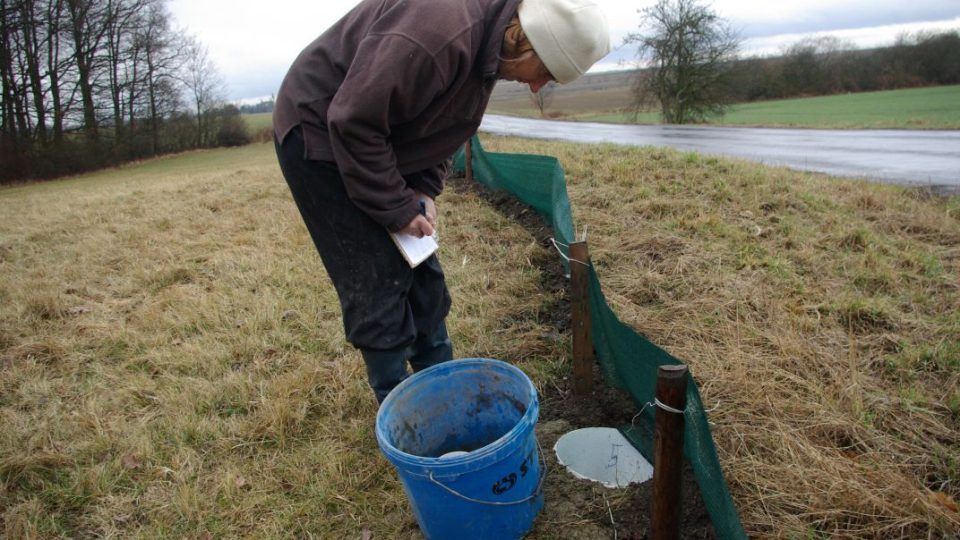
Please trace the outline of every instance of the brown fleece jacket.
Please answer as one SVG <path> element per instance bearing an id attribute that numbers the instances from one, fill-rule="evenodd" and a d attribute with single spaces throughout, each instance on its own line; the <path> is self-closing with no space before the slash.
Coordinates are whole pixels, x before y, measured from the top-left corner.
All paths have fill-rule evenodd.
<path id="1" fill-rule="evenodd" d="M 377 222 L 394 231 L 408 224 L 419 212 L 415 189 L 435 198 L 442 189 L 442 163 L 477 130 L 497 77 L 503 34 L 520 0 L 365 0 L 301 52 L 286 75 L 277 96 L 273 115 L 275 135 L 281 140 L 296 126 L 302 126 L 306 147 L 306 159 L 336 162 L 351 200 Z"/>

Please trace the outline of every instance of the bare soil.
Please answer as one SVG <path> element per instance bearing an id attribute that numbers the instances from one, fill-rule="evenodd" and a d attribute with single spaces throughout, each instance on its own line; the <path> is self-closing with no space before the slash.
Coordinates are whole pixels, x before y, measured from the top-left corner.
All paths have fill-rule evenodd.
<path id="1" fill-rule="evenodd" d="M 545 506 L 529 536 L 540 539 L 540 525 L 562 523 L 568 539 L 595 539 L 599 538 L 646 539 L 650 537 L 650 509 L 652 481 L 620 489 L 610 489 L 597 482 L 575 478 L 558 463 L 553 448 L 560 436 L 572 430 L 589 427 L 617 427 L 629 424 L 637 410 L 628 394 L 603 384 L 598 364 L 594 369 L 594 390 L 590 396 L 581 397 L 573 395 L 571 378 L 565 378 L 545 387 L 540 397 L 541 409 L 536 433 L 543 450 L 547 475 L 545 481 Z M 537 213 L 508 194 L 489 190 L 476 183 L 468 184 L 462 176 L 448 179 L 448 185 L 455 189 L 473 191 L 506 216 L 523 226 L 550 254 L 552 231 Z M 716 537 L 692 471 L 688 463 L 683 470 L 682 507 L 683 522 L 680 537 L 686 539 L 712 539 Z M 557 293 L 558 301 L 550 312 L 556 315 L 550 323 L 558 334 L 570 337 L 569 298 L 566 293 L 567 281 L 554 257 L 546 257 L 535 262 L 542 269 L 542 288 Z"/>

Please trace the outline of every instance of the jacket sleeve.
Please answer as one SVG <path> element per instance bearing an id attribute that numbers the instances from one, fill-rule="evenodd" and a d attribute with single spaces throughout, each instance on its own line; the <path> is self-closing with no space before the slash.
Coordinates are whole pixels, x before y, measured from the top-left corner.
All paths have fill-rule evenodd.
<path id="1" fill-rule="evenodd" d="M 327 119 L 332 149 L 348 194 L 355 204 L 377 222 L 393 231 L 399 230 L 415 217 L 419 209 L 413 189 L 406 184 L 396 167 L 396 157 L 390 142 L 391 125 L 399 125 L 416 118 L 447 85 L 434 59 L 415 43 L 403 35 L 370 35 L 362 41 L 344 80 L 329 106 Z"/>
<path id="2" fill-rule="evenodd" d="M 448 171 L 448 165 L 446 161 L 434 167 L 420 171 L 413 175 L 406 176 L 407 183 L 414 189 L 434 199 L 443 191 L 444 184 Z"/>

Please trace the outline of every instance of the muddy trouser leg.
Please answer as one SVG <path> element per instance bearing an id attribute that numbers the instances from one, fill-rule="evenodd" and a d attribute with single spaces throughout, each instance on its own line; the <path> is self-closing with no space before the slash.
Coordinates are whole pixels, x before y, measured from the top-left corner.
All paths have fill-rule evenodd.
<path id="1" fill-rule="evenodd" d="M 373 390 L 380 404 L 393 388 L 408 377 L 407 364 L 408 360 L 414 372 L 418 372 L 428 367 L 452 359 L 452 343 L 448 335 L 445 323 L 441 322 L 439 327 L 433 334 L 418 334 L 417 339 L 412 346 L 399 349 L 382 351 L 365 349 L 360 349 L 366 365 L 369 384 Z"/>
<path id="2" fill-rule="evenodd" d="M 413 347 L 409 362 L 414 372 L 418 372 L 424 369 L 439 363 L 451 360 L 453 356 L 452 342 L 447 332 L 445 323 L 441 322 L 440 326 L 433 334 L 423 335 L 419 335 Z"/>
<path id="3" fill-rule="evenodd" d="M 378 403 L 382 403 L 391 390 L 408 377 L 407 364 L 407 346 L 399 349 L 382 351 L 366 349 L 361 349 L 361 353 L 365 362 L 369 384 L 375 395 Z"/>
<path id="4" fill-rule="evenodd" d="M 367 368 L 368 381 L 380 404 L 390 391 L 408 376 L 407 361 L 415 373 L 426 368 L 452 359 L 452 342 L 448 334 L 445 324 L 442 320 L 439 326 L 433 333 L 418 334 L 416 340 L 412 346 L 401 349 L 382 351 L 360 349 Z"/>
<path id="5" fill-rule="evenodd" d="M 443 351 L 446 338 L 444 320 L 450 308 L 450 298 L 439 261 L 433 256 L 413 270 L 405 262 L 385 229 L 356 207 L 347 195 L 335 163 L 305 160 L 302 134 L 296 128 L 276 149 L 281 169 L 306 226 L 337 292 L 342 310 L 346 339 L 360 350 L 367 365 L 368 379 L 379 401 L 406 376 L 406 360 L 416 358 L 417 365 L 424 366 L 448 359 Z"/>
<path id="6" fill-rule="evenodd" d="M 443 272 L 436 257 L 432 257 L 419 265 L 413 272 L 413 282 L 408 291 L 407 298 L 417 331 L 413 343 L 409 346 L 388 350 L 375 350 L 360 348 L 366 364 L 369 383 L 380 404 L 394 387 L 407 377 L 407 361 L 415 372 L 445 361 L 452 359 L 452 345 L 443 317 L 437 323 L 436 318 L 438 314 L 435 308 L 437 296 L 447 297 L 444 286 L 444 293 L 438 293 L 438 283 L 443 283 Z"/>

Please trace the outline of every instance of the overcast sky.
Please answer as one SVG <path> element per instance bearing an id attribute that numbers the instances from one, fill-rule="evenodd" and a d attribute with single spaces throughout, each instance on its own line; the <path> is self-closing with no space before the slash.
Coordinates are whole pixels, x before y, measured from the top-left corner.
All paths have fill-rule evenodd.
<path id="1" fill-rule="evenodd" d="M 228 97 L 233 100 L 268 97 L 275 93 L 286 70 L 300 50 L 357 4 L 359 0 L 170 0 L 169 4 L 175 20 L 175 27 L 195 36 L 206 45 L 228 87 Z M 743 38 L 742 51 L 746 54 L 772 53 L 809 35 L 833 35 L 862 47 L 892 44 L 898 34 L 926 29 L 941 30 L 960 27 L 960 0 L 715 0 L 709 3 L 720 16 L 728 20 Z M 638 29 L 641 19 L 638 10 L 654 4 L 656 0 L 597 0 L 607 13 L 611 28 L 613 46 L 618 47 L 627 33 Z M 619 50 L 597 64 L 593 71 L 624 68 L 622 59 L 632 57 L 631 51 Z"/>

